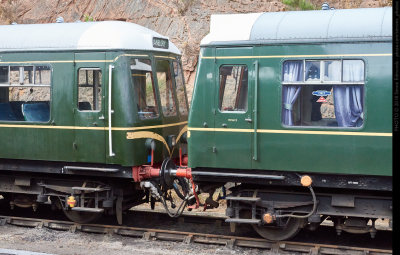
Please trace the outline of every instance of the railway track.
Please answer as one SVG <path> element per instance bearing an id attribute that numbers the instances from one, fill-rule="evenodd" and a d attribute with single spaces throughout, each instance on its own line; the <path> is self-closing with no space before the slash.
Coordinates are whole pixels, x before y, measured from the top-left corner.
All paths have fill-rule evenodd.
<path id="1" fill-rule="evenodd" d="M 383 255 L 392 254 L 392 250 L 336 245 L 291 241 L 272 242 L 259 238 L 225 235 L 212 234 L 161 229 L 98 224 L 79 224 L 66 221 L 46 219 L 32 218 L 9 216 L 0 216 L 0 224 L 3 225 L 7 224 L 20 227 L 41 228 L 46 228 L 50 230 L 58 230 L 74 232 L 81 232 L 124 236 L 138 238 L 143 238 L 146 240 L 154 240 L 183 242 L 187 244 L 194 243 L 206 244 L 223 245 L 231 248 L 236 247 L 265 249 L 275 253 L 305 254 L 311 254 L 315 255 L 322 254 L 337 254 L 360 255 L 368 254 L 371 255 Z"/>

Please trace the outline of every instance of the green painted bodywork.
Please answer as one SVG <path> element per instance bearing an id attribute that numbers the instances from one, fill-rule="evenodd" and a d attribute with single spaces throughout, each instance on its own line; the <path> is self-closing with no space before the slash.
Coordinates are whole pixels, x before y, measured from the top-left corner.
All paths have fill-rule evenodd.
<path id="1" fill-rule="evenodd" d="M 238 45 L 202 47 L 189 117 L 189 166 L 193 168 L 199 167 L 274 170 L 345 174 L 392 176 L 392 45 L 391 41 L 386 42 L 291 44 L 242 46 Z M 364 125 L 359 128 L 284 127 L 281 118 L 282 112 L 282 62 L 295 59 L 361 59 L 365 62 L 364 109 Z M 246 64 L 249 69 L 249 78 L 248 109 L 246 113 L 222 113 L 218 111 L 219 67 L 225 64 Z M 373 133 L 369 135 L 351 135 L 282 133 L 286 131 L 315 131 Z M 255 108 L 255 87 L 257 83 L 257 105 Z M 245 129 L 250 132 L 236 132 L 231 129 Z M 277 133 L 263 133 L 259 130 L 273 130 Z M 222 124 L 227 124 L 226 128 L 229 132 L 223 130 Z M 387 54 L 383 56 L 375 56 L 371 54 Z M 244 120 L 247 118 L 253 119 L 250 123 Z M 237 119 L 234 123 L 228 119 Z M 388 136 L 379 136 L 382 132 Z M 257 110 L 256 117 L 253 110 Z M 220 131 L 213 131 L 214 127 Z"/>
<path id="2" fill-rule="evenodd" d="M 116 164 L 124 166 L 133 166 L 147 164 L 148 160 L 149 150 L 145 148 L 145 138 L 135 139 L 127 139 L 127 132 L 136 132 L 128 128 L 143 127 L 140 131 L 149 131 L 159 134 L 167 140 L 168 135 L 177 135 L 187 122 L 187 116 L 181 116 L 178 110 L 176 116 L 165 118 L 159 108 L 159 118 L 142 120 L 138 117 L 129 63 L 131 58 L 148 58 L 152 60 L 153 75 L 155 86 L 157 82 L 155 59 L 165 59 L 170 61 L 172 71 L 172 60 L 176 59 L 180 64 L 180 56 L 174 54 L 145 51 L 104 51 L 28 52 L 0 52 L 0 65 L 50 65 L 52 69 L 52 79 L 50 108 L 51 112 L 49 122 L 45 123 L 5 121 L 0 121 L 0 137 L 1 143 L 0 158 L 93 163 L 108 164 Z M 102 73 L 102 97 L 101 110 L 96 112 L 77 111 L 77 69 L 92 67 L 100 68 Z M 124 130 L 112 130 L 112 141 L 114 156 L 109 156 L 108 127 L 108 100 L 109 68 L 110 64 L 114 65 L 112 76 L 112 127 Z M 156 141 L 155 162 L 161 162 L 164 157 L 169 156 L 163 143 Z M 156 128 L 151 126 L 170 124 L 172 126 Z M 158 90 L 156 86 L 157 100 L 160 100 Z M 177 102 L 175 92 L 173 99 Z"/>

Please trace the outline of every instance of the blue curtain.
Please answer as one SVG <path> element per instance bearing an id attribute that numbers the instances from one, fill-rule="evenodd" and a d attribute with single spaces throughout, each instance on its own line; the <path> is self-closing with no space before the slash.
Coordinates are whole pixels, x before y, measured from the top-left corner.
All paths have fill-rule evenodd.
<path id="1" fill-rule="evenodd" d="M 301 86 L 291 85 L 283 85 L 283 92 L 282 121 L 284 125 L 292 126 L 293 124 L 292 108 L 301 90 Z M 283 68 L 283 82 L 303 82 L 303 61 L 285 61 Z"/>
<path id="2" fill-rule="evenodd" d="M 293 105 L 297 98 L 301 90 L 301 86 L 283 86 L 283 108 L 282 112 L 283 116 L 282 115 L 283 124 L 286 125 L 292 126 L 293 124 L 293 120 L 292 111 Z"/>
<path id="3" fill-rule="evenodd" d="M 363 122 L 363 85 L 338 85 L 333 87 L 334 99 L 335 113 L 339 128 L 340 127 L 357 127 L 362 126 Z M 360 60 L 343 60 L 343 82 L 360 82 L 364 81 L 364 63 Z"/>
<path id="4" fill-rule="evenodd" d="M 363 99 L 362 86 L 358 85 L 352 86 L 340 85 L 342 86 L 334 86 L 333 90 L 334 96 L 334 102 L 336 119 L 339 127 L 358 127 L 362 125 L 363 121 Z"/>

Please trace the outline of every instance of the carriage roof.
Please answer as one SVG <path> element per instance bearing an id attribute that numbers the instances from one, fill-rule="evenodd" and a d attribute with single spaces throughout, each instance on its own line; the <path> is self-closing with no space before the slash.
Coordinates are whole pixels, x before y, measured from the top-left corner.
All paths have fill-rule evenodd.
<path id="1" fill-rule="evenodd" d="M 210 33 L 202 40 L 201 45 L 230 44 L 256 44 L 318 42 L 359 41 L 392 41 L 392 7 L 386 7 L 384 8 L 347 9 L 329 10 L 301 11 L 277 12 L 242 14 L 220 14 L 211 16 Z"/>
<path id="2" fill-rule="evenodd" d="M 145 50 L 168 52 L 181 54 L 179 50 L 170 40 L 168 44 L 168 49 L 159 48 L 153 46 L 153 37 L 168 39 L 168 38 L 159 34 L 154 31 L 133 23 L 118 21 L 102 21 L 100 22 L 85 22 L 63 23 L 35 24 L 27 24 L 5 25 L 0 26 L 0 51 L 49 51 L 72 50 Z"/>

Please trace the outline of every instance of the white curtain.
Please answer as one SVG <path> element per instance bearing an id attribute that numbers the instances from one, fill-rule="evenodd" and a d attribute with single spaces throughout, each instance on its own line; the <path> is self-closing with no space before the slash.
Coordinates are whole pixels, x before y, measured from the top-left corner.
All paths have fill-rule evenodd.
<path id="1" fill-rule="evenodd" d="M 336 60 L 334 61 L 326 61 L 325 64 L 325 75 L 324 80 L 327 81 L 340 81 L 341 79 L 341 65 L 340 61 Z"/>
<path id="2" fill-rule="evenodd" d="M 343 81 L 346 82 L 359 82 L 364 81 L 364 65 L 363 61 L 359 60 L 343 60 Z"/>

